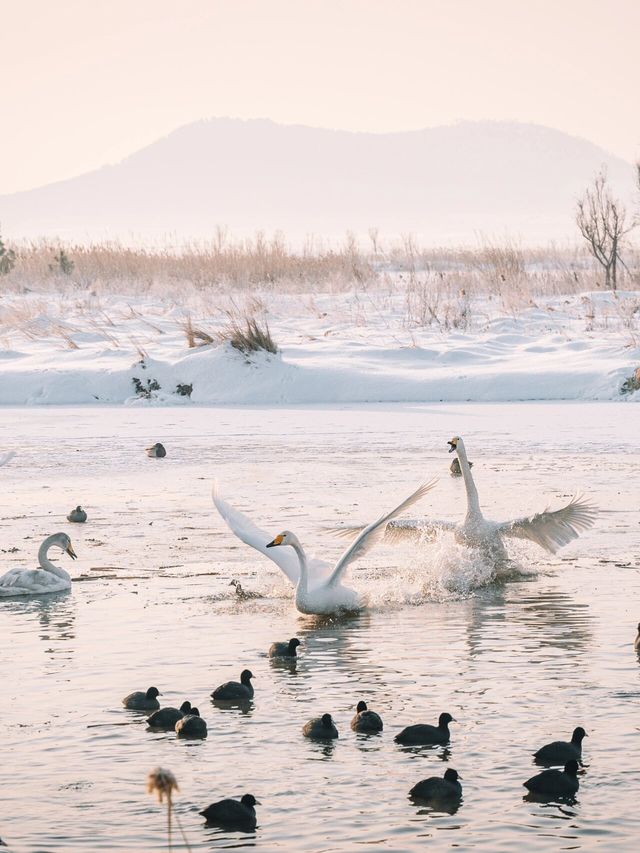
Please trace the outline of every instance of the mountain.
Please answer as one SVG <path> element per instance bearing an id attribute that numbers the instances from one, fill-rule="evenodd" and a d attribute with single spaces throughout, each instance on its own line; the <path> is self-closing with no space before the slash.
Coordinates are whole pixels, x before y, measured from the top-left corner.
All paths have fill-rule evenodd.
<path id="1" fill-rule="evenodd" d="M 347 229 L 363 235 L 373 225 L 386 237 L 412 233 L 425 244 L 476 243 L 481 234 L 497 239 L 507 234 L 528 243 L 576 238 L 573 212 L 576 198 L 604 163 L 614 192 L 629 202 L 634 192 L 633 166 L 585 140 L 540 125 L 497 122 L 468 122 L 409 132 L 374 134 L 280 125 L 267 120 L 215 119 L 188 124 L 116 164 L 41 188 L 0 197 L 0 222 L 7 237 L 60 237 L 64 239 L 180 240 L 209 238 L 217 225 L 225 225 L 236 236 L 281 229 L 290 240 L 301 241 L 309 234 L 341 239 Z"/>

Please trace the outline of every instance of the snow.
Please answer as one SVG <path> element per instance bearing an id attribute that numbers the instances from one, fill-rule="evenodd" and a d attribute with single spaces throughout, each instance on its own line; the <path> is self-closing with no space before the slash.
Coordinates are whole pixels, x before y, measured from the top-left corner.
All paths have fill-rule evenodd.
<path id="1" fill-rule="evenodd" d="M 134 405 L 358 403 L 363 402 L 424 402 L 639 399 L 640 394 L 620 396 L 621 383 L 640 365 L 640 294 L 596 292 L 531 299 L 513 309 L 494 296 L 470 299 L 463 320 L 451 303 L 442 307 L 431 325 L 412 324 L 405 291 L 392 289 L 343 293 L 252 293 L 245 303 L 267 322 L 280 352 L 245 355 L 226 342 L 188 349 L 184 328 L 186 317 L 215 336 L 226 324 L 225 309 L 238 303 L 218 294 L 186 293 L 181 297 L 84 292 L 7 294 L 0 305 L 0 404 L 123 404 Z M 160 385 L 147 400 L 134 394 L 133 377 Z M 176 394 L 177 384 L 193 385 L 191 398 Z"/>

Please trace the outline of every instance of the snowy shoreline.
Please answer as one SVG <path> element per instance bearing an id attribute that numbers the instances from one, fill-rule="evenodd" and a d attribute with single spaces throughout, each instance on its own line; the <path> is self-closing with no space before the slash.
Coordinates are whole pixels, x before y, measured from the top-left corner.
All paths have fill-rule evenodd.
<path id="1" fill-rule="evenodd" d="M 195 404 L 265 405 L 593 400 L 639 400 L 640 393 L 621 394 L 622 385 L 640 364 L 640 298 L 636 292 L 598 293 L 547 297 L 508 315 L 490 300 L 473 305 L 476 319 L 465 328 L 407 327 L 398 298 L 369 293 L 364 315 L 362 294 L 269 294 L 265 315 L 280 351 L 276 354 L 260 352 L 246 356 L 226 343 L 187 348 L 184 332 L 185 317 L 196 313 L 197 323 L 214 332 L 223 322 L 208 306 L 180 305 L 146 297 L 106 296 L 99 301 L 40 294 L 6 296 L 0 314 L 0 405 L 79 404 L 176 405 Z M 136 394 L 134 379 L 144 392 Z"/>

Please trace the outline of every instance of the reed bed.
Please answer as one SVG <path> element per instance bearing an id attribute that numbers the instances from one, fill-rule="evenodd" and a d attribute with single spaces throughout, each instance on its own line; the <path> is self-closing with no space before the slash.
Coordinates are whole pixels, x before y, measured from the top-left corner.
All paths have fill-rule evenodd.
<path id="1" fill-rule="evenodd" d="M 280 236 L 231 242 L 222 232 L 208 244 L 159 249 L 126 247 L 115 244 L 78 245 L 40 242 L 14 246 L 17 261 L 11 272 L 0 276 L 0 345 L 9 348 L 26 339 L 34 342 L 46 340 L 63 349 L 83 348 L 90 334 L 108 349 L 130 348 L 143 356 L 176 330 L 188 347 L 215 345 L 227 340 L 243 352 L 279 350 L 282 323 L 290 329 L 296 318 L 315 318 L 321 335 L 336 333 L 325 328 L 327 320 L 352 334 L 374 328 L 390 332 L 403 346 L 417 330 L 429 328 L 444 334 L 456 331 L 478 331 L 496 316 L 514 317 L 539 306 L 551 316 L 555 309 L 551 301 L 567 297 L 587 333 L 616 326 L 630 346 L 637 346 L 640 338 L 640 252 L 627 248 L 619 289 L 627 292 L 604 303 L 592 294 L 602 290 L 603 278 L 587 252 L 578 247 L 526 249 L 513 243 L 484 241 L 478 248 L 420 248 L 410 236 L 385 246 L 378 237 L 363 249 L 351 234 L 338 248 L 326 248 L 316 241 L 294 252 Z M 71 265 L 66 273 L 51 260 L 62 253 Z M 276 339 L 271 336 L 270 327 L 276 327 Z"/>

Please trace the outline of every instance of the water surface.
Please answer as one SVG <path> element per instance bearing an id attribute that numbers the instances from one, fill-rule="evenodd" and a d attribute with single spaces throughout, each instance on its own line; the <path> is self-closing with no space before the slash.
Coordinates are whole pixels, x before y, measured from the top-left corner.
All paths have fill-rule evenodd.
<path id="1" fill-rule="evenodd" d="M 157 851 L 166 845 L 164 812 L 144 790 L 146 772 L 157 764 L 172 769 L 181 786 L 176 806 L 193 850 L 252 848 L 268 851 L 412 851 L 430 847 L 491 850 L 634 849 L 638 835 L 640 664 L 631 644 L 640 614 L 638 408 L 620 404 L 513 404 L 270 409 L 185 408 L 175 409 L 77 408 L 1 409 L 0 449 L 14 448 L 19 455 L 0 471 L 0 570 L 33 565 L 41 538 L 60 529 L 70 532 L 79 560 L 59 559 L 78 579 L 70 594 L 0 602 L 0 676 L 3 686 L 3 771 L 0 781 L 0 836 L 16 851 Z M 514 578 L 473 590 L 487 568 L 448 540 L 418 549 L 379 548 L 357 565 L 350 582 L 370 597 L 371 609 L 357 617 L 324 621 L 298 615 L 276 566 L 236 541 L 218 517 L 210 501 L 211 479 L 218 476 L 226 497 L 272 534 L 292 528 L 311 552 L 337 558 L 341 545 L 322 530 L 337 520 L 372 520 L 433 475 L 441 482 L 416 510 L 434 518 L 460 518 L 464 510 L 463 483 L 449 476 L 446 441 L 455 433 L 463 434 L 487 517 L 503 519 L 562 504 L 577 491 L 587 492 L 603 509 L 595 528 L 554 557 L 522 542 L 513 549 Z M 541 804 L 524 801 L 522 782 L 536 771 L 530 753 L 548 740 L 567 737 L 581 723 L 588 732 L 580 791 L 574 804 Z M 166 705 L 191 699 L 210 725 L 206 742 L 186 742 L 145 730 L 143 718 L 120 707 L 124 694 L 156 684 Z M 258 832 L 247 835 L 205 827 L 197 811 L 217 799 L 249 792 L 260 800 Z M 443 772 L 450 765 L 463 776 L 464 800 L 455 814 L 435 813 L 406 799 L 409 789 L 420 779 Z M 434 722 L 444 709 L 457 718 L 449 748 L 402 750 L 392 736 L 410 722 Z M 249 708 L 224 710 L 211 706 L 210 691 L 248 665 L 255 674 L 256 698 Z M 312 744 L 300 736 L 304 721 L 325 711 L 333 714 L 341 736 L 332 746 Z M 380 736 L 355 736 L 348 725 L 360 698 L 381 714 L 386 727 Z M 265 654 L 271 642 L 296 635 L 303 641 L 296 669 L 273 665 Z M 228 581 L 233 577 L 265 597 L 240 603 Z M 89 523 L 70 526 L 64 516 L 78 502 L 88 510 Z M 167 459 L 149 460 L 142 449 L 157 440 L 167 446 Z"/>

